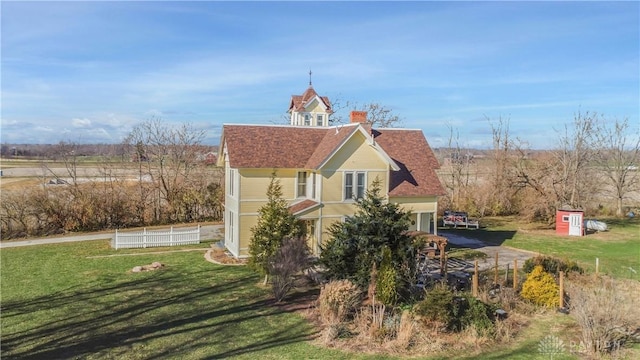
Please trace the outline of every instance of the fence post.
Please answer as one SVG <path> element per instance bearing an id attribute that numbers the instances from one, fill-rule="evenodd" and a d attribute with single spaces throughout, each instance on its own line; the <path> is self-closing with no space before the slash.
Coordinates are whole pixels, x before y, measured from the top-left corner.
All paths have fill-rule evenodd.
<path id="1" fill-rule="evenodd" d="M 444 277 L 445 281 L 447 280 L 448 266 L 448 258 L 445 252 L 444 257 Z"/>
<path id="2" fill-rule="evenodd" d="M 599 275 L 599 258 L 596 258 L 595 265 L 595 271 L 596 275 Z"/>
<path id="3" fill-rule="evenodd" d="M 171 226 L 170 230 L 170 234 L 169 238 L 170 246 L 173 246 L 174 242 L 173 233 L 173 226 Z"/>
<path id="4" fill-rule="evenodd" d="M 143 231 L 143 248 L 146 248 L 146 228 L 144 228 Z"/>
<path id="5" fill-rule="evenodd" d="M 504 286 L 507 286 L 508 284 L 508 277 L 510 268 L 510 264 L 508 262 L 506 265 L 505 277 L 504 282 Z"/>
<path id="6" fill-rule="evenodd" d="M 565 272 L 561 271 L 559 273 L 559 307 L 562 308 L 564 307 L 564 273 Z"/>
<path id="7" fill-rule="evenodd" d="M 472 279 L 472 295 L 477 298 L 478 296 L 478 260 L 475 260 L 474 269 L 474 273 Z"/>
<path id="8" fill-rule="evenodd" d="M 518 283 L 518 272 L 517 274 L 518 268 L 517 263 L 517 259 L 514 259 L 513 279 L 513 289 L 516 289 L 517 291 Z"/>
<path id="9" fill-rule="evenodd" d="M 499 254 L 500 253 L 496 252 L 495 256 L 495 260 L 494 277 L 494 284 L 498 284 L 498 268 L 499 260 L 498 262 Z"/>
<path id="10" fill-rule="evenodd" d="M 114 238 L 115 244 L 114 244 L 115 246 L 116 251 L 118 248 L 118 229 L 116 229 L 115 232 L 115 240 Z"/>

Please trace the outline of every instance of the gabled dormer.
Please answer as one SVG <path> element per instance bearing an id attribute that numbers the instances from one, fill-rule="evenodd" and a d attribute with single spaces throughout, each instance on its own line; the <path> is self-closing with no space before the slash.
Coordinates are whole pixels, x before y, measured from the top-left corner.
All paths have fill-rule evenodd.
<path id="1" fill-rule="evenodd" d="M 329 99 L 325 96 L 319 96 L 314 89 L 310 80 L 308 89 L 301 95 L 292 95 L 288 111 L 290 114 L 290 124 L 296 126 L 325 127 L 329 126 L 329 116 L 333 113 Z"/>

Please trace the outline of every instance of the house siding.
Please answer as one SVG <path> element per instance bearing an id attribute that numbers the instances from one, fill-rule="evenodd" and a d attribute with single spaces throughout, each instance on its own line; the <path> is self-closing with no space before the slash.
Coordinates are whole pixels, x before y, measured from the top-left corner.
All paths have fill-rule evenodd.
<path id="1" fill-rule="evenodd" d="M 323 167 L 323 169 L 331 170 L 348 169 L 387 169 L 388 165 L 382 159 L 374 148 L 370 146 L 367 140 L 361 132 L 356 132 L 342 147 L 339 152 L 332 156 Z"/>
<path id="2" fill-rule="evenodd" d="M 345 217 L 353 215 L 356 210 L 355 201 L 344 199 L 345 172 L 364 172 L 368 190 L 377 178 L 385 198 L 389 189 L 394 195 L 387 199 L 413 212 L 414 227 L 426 228 L 425 223 L 431 226 L 437 210 L 437 188 L 433 191 L 427 185 L 435 183 L 426 170 L 418 167 L 424 163 L 418 156 L 404 156 L 412 153 L 404 150 L 391 154 L 374 144 L 368 134 L 370 129 L 357 124 L 358 128 L 346 126 L 323 130 L 304 129 L 299 131 L 295 128 L 244 126 L 229 126 L 231 137 L 238 140 L 234 143 L 234 165 L 240 168 L 235 169 L 234 196 L 229 195 L 225 187 L 226 214 L 234 217 L 233 232 L 225 235 L 225 245 L 229 244 L 234 247 L 231 252 L 236 256 L 247 257 L 251 237 L 251 230 L 257 223 L 259 210 L 268 200 L 266 194 L 274 169 L 267 166 L 273 166 L 282 189 L 283 198 L 291 205 L 303 200 L 303 197 L 297 197 L 297 176 L 299 171 L 306 171 L 310 174 L 318 173 L 316 180 L 316 200 L 322 204 L 307 211 L 298 212 L 297 216 L 302 219 L 315 221 L 317 241 L 310 244 L 317 256 L 319 248 L 329 240 L 328 230 L 335 222 L 342 222 Z M 386 141 L 389 148 L 406 143 L 404 133 L 391 132 L 386 138 L 383 131 L 379 145 Z M 307 109 L 310 113 L 323 112 L 322 106 L 317 101 Z M 310 187 L 313 183 L 310 176 L 307 181 L 307 196 L 311 196 Z M 225 170 L 230 171 L 228 158 L 225 157 Z M 227 236 L 232 237 L 233 242 L 227 242 Z M 264 129 L 271 135 L 265 138 Z M 325 136 L 317 141 L 318 136 Z"/>
<path id="3" fill-rule="evenodd" d="M 413 211 L 414 212 L 437 212 L 437 197 L 433 196 L 433 197 L 410 198 L 400 197 L 390 197 L 388 202 L 400 204 L 404 209 Z"/>
<path id="4" fill-rule="evenodd" d="M 409 198 L 403 197 L 390 197 L 389 202 L 398 204 L 406 211 L 411 211 L 412 213 L 411 217 L 412 223 L 409 229 L 411 231 L 418 230 L 437 234 L 437 227 L 435 222 L 437 219 L 437 199 L 436 195 L 431 197 L 413 197 Z"/>
<path id="5" fill-rule="evenodd" d="M 268 187 L 273 173 L 273 169 L 242 169 L 239 171 L 240 175 L 240 183 L 243 190 L 241 196 L 242 201 L 247 200 L 266 200 Z M 295 190 L 297 170 L 293 169 L 278 169 L 276 172 L 276 176 L 280 183 L 284 199 L 291 199 L 295 198 Z"/>
<path id="6" fill-rule="evenodd" d="M 241 213 L 240 217 L 239 236 L 240 240 L 239 257 L 247 257 L 249 254 L 248 250 L 252 235 L 251 230 L 257 223 L 258 217 L 254 215 L 242 215 Z"/>

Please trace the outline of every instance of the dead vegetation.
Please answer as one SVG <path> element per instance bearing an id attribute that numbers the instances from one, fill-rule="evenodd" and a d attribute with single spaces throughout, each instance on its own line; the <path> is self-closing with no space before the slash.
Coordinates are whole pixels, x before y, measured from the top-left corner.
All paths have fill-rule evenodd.
<path id="1" fill-rule="evenodd" d="M 365 298 L 351 282 L 344 280 L 330 282 L 322 287 L 315 308 L 305 311 L 307 317 L 320 326 L 321 335 L 317 340 L 324 346 L 357 353 L 380 354 L 406 356 L 431 355 L 459 353 L 482 353 L 488 346 L 510 343 L 528 323 L 525 316 L 514 311 L 509 317 L 495 322 L 495 327 L 490 333 L 477 326 L 467 326 L 457 331 L 450 331 L 441 318 L 428 318 L 418 314 L 415 307 L 392 307 L 384 305 L 372 298 Z"/>
<path id="2" fill-rule="evenodd" d="M 640 342 L 640 319 L 638 294 L 640 294 L 640 285 L 637 281 L 616 279 L 605 276 L 571 274 L 567 286 L 569 297 L 570 314 L 575 318 L 581 330 L 580 339 L 580 349 L 590 356 L 598 356 L 615 353 L 630 343 Z"/>

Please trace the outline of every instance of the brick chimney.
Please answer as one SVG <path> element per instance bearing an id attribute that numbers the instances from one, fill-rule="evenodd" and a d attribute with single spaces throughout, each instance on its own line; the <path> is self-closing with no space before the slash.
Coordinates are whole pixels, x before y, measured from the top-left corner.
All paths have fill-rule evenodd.
<path id="1" fill-rule="evenodd" d="M 351 111 L 350 116 L 350 123 L 366 123 L 367 121 L 367 112 L 365 111 Z"/>

